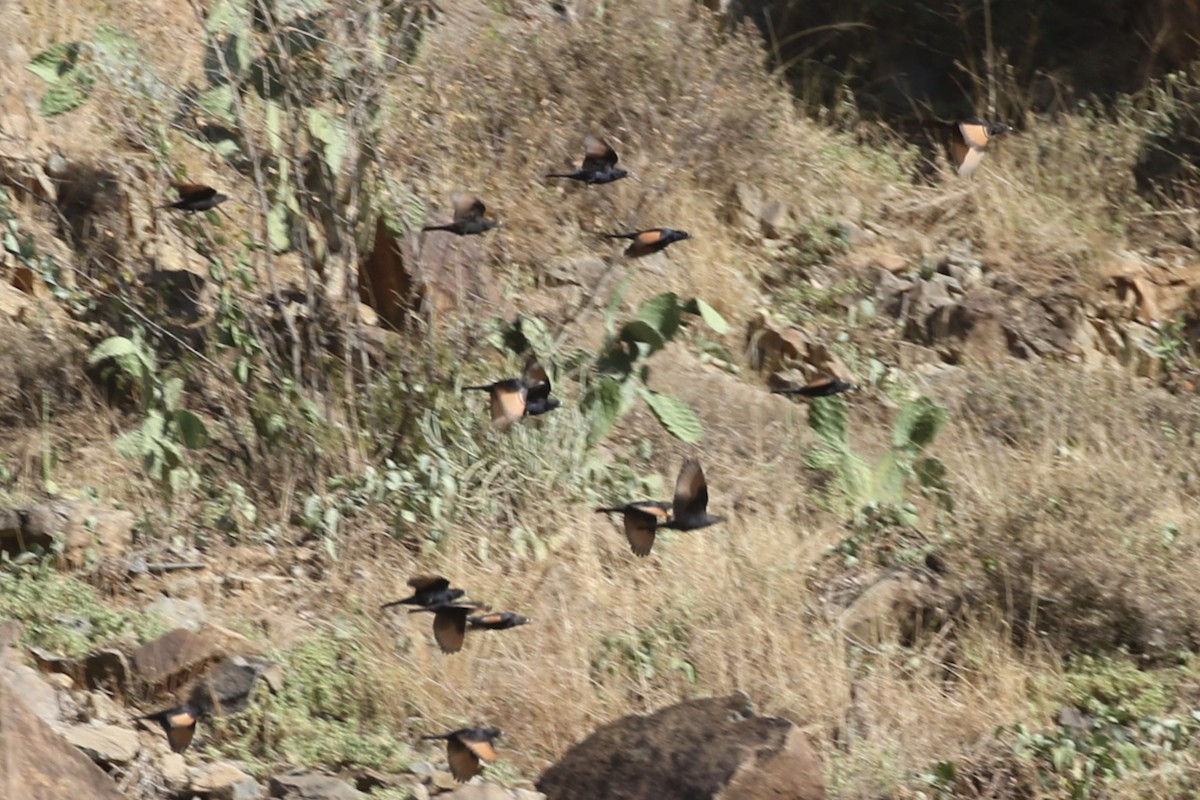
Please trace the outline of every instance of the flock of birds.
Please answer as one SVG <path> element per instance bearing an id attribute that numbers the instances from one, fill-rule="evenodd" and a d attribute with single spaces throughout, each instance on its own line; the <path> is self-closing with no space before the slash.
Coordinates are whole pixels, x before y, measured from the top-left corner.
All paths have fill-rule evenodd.
<path id="1" fill-rule="evenodd" d="M 462 650 L 468 630 L 505 630 L 528 624 L 533 620 L 511 611 L 493 611 L 488 604 L 464 598 L 467 592 L 440 575 L 417 575 L 408 580 L 412 595 L 381 605 L 382 609 L 411 604 L 410 613 L 433 613 L 432 634 L 442 653 L 453 654 Z M 686 458 L 679 472 L 672 501 L 636 500 L 617 506 L 596 508 L 597 513 L 622 514 L 625 536 L 634 555 L 644 558 L 651 552 L 658 529 L 690 531 L 709 527 L 725 519 L 708 512 L 709 489 L 699 460 Z M 463 387 L 465 391 L 488 391 L 492 424 L 503 430 L 524 417 L 548 413 L 562 404 L 551 396 L 552 385 L 545 367 L 531 360 L 520 377 L 503 379 L 488 384 Z M 448 766 L 454 779 L 463 783 L 481 772 L 483 763 L 498 759 L 493 742 L 503 734 L 495 727 L 467 727 L 420 738 L 446 740 Z M 979 166 L 992 138 L 1012 130 L 1009 125 L 974 118 L 956 122 L 931 121 L 923 124 L 949 131 L 949 153 L 960 177 L 970 177 Z M 618 164 L 618 153 L 605 140 L 589 134 L 584 140 L 584 157 L 575 170 L 545 176 L 578 181 L 588 186 L 611 183 L 631 175 Z M 456 191 L 451 197 L 454 218 L 447 223 L 422 227 L 425 232 L 443 231 L 461 236 L 482 234 L 501 224 L 486 215 L 486 206 L 478 196 Z M 136 718 L 161 724 L 172 751 L 181 752 L 191 744 L 198 719 L 212 710 L 185 704 Z M 632 259 L 662 251 L 673 243 L 692 238 L 686 231 L 657 227 L 605 235 L 632 241 L 623 253 Z M 194 212 L 213 209 L 230 198 L 207 185 L 184 183 L 174 185 L 180 199 L 158 207 Z M 803 386 L 775 389 L 774 393 L 816 397 L 838 394 L 858 387 L 837 377 L 825 376 Z"/>

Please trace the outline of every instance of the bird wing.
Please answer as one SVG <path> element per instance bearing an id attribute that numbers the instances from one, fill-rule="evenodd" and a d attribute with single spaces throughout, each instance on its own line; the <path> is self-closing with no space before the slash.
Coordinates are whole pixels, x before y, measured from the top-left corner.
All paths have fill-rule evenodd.
<path id="1" fill-rule="evenodd" d="M 707 485 L 700 463 L 694 457 L 684 461 L 677 479 L 673 503 L 673 517 L 678 520 L 691 516 L 702 515 L 706 510 L 708 499 Z"/>
<path id="2" fill-rule="evenodd" d="M 195 719 L 189 717 L 191 723 L 181 724 L 172 723 L 166 730 L 167 739 L 172 751 L 179 754 L 189 746 L 194 737 L 196 724 Z"/>
<path id="3" fill-rule="evenodd" d="M 203 184 L 187 183 L 178 183 L 173 185 L 180 198 L 184 200 L 198 201 L 207 200 L 215 197 L 217 193 L 215 188 Z"/>
<path id="4" fill-rule="evenodd" d="M 454 653 L 461 650 L 465 637 L 467 610 L 464 608 L 450 607 L 436 609 L 433 625 L 434 637 L 443 653 Z"/>
<path id="5" fill-rule="evenodd" d="M 989 137 L 988 128 L 985 123 L 977 121 L 970 121 L 968 122 L 960 122 L 957 126 L 963 142 L 969 147 L 982 149 L 987 147 L 989 142 Z"/>
<path id="6" fill-rule="evenodd" d="M 498 625 L 504 623 L 504 615 L 499 612 L 489 613 L 489 614 L 474 616 L 469 618 L 470 623 L 477 626 L 486 627 Z"/>
<path id="7" fill-rule="evenodd" d="M 465 737 L 460 737 L 460 741 L 478 758 L 482 760 L 491 762 L 496 761 L 498 757 L 491 742 L 486 739 L 473 740 Z"/>
<path id="8" fill-rule="evenodd" d="M 526 389 L 522 385 L 509 386 L 507 381 L 502 384 L 494 385 L 491 391 L 491 416 L 493 423 L 505 427 L 509 426 L 524 416 L 526 405 Z"/>
<path id="9" fill-rule="evenodd" d="M 587 171 L 599 171 L 612 168 L 618 163 L 618 156 L 614 149 L 604 140 L 588 134 L 584 140 L 584 157 L 581 168 Z"/>
<path id="10" fill-rule="evenodd" d="M 419 592 L 427 592 L 444 591 L 449 589 L 450 584 L 449 580 L 441 576 L 433 575 L 419 575 L 411 578 L 407 581 L 407 585 Z"/>
<path id="11" fill-rule="evenodd" d="M 978 168 L 985 156 L 985 150 L 974 148 L 966 148 L 966 152 L 962 155 L 961 159 L 955 158 L 958 162 L 958 173 L 960 177 L 969 178 Z"/>
<path id="12" fill-rule="evenodd" d="M 624 531 L 633 553 L 639 557 L 643 557 L 649 554 L 655 541 L 657 521 L 654 514 L 631 507 L 624 511 Z"/>
<path id="13" fill-rule="evenodd" d="M 544 401 L 549 396 L 552 386 L 545 368 L 539 362 L 531 361 L 523 374 L 523 383 L 526 390 L 526 403 Z"/>
<path id="14" fill-rule="evenodd" d="M 660 229 L 649 229 L 637 233 L 635 243 L 646 246 L 652 245 L 660 241 L 664 237 L 664 232 Z"/>
<path id="15" fill-rule="evenodd" d="M 485 205 L 477 195 L 461 192 L 456 192 L 451 195 L 451 200 L 454 210 L 454 220 L 458 221 L 483 218 L 486 210 Z"/>
<path id="16" fill-rule="evenodd" d="M 456 738 L 449 738 L 447 742 L 447 759 L 451 774 L 459 782 L 466 782 L 479 773 L 481 768 L 479 759 L 466 744 L 462 743 Z"/>

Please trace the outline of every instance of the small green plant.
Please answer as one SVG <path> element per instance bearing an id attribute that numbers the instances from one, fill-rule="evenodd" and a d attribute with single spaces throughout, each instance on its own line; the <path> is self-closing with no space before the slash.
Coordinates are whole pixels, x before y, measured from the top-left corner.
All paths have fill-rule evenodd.
<path id="1" fill-rule="evenodd" d="M 140 427 L 122 434 L 115 443 L 118 452 L 127 457 L 140 459 L 148 475 L 169 494 L 178 491 L 195 479 L 195 473 L 186 463 L 183 449 L 196 450 L 206 446 L 208 439 L 207 428 L 198 415 L 182 406 L 184 381 L 177 377 L 163 379 L 158 369 L 157 358 L 138 329 L 130 337 L 114 336 L 100 342 L 89 355 L 87 364 L 94 366 L 110 360 L 115 366 L 116 374 L 138 398 L 144 418 Z"/>
<path id="2" fill-rule="evenodd" d="M 283 666 L 287 679 L 277 694 L 262 689 L 245 712 L 215 721 L 214 747 L 222 753 L 263 769 L 282 763 L 313 767 L 333 764 L 368 767 L 393 772 L 405 769 L 414 755 L 394 729 L 395 721 L 406 716 L 396 705 L 391 695 L 380 691 L 380 670 L 367 644 L 376 634 L 355 620 L 340 617 L 304 637 L 286 650 L 267 654 Z"/>
<path id="3" fill-rule="evenodd" d="M 130 636 L 140 642 L 161 634 L 166 629 L 160 619 L 150 614 L 108 608 L 90 585 L 55 571 L 48 559 L 32 563 L 18 564 L 0 561 L 0 618 L 12 619 L 22 624 L 22 641 L 28 645 L 39 646 L 64 657 L 78 657 L 111 643 L 118 638 Z"/>
<path id="4" fill-rule="evenodd" d="M 672 395 L 652 390 L 647 387 L 648 368 L 645 362 L 678 335 L 688 315 L 698 317 L 717 334 L 728 332 L 728 324 L 715 309 L 698 297 L 685 303 L 673 292 L 662 293 L 643 302 L 633 318 L 618 327 L 615 318 L 615 309 L 623 290 L 618 289 L 610 303 L 606 319 L 606 339 L 593 367 L 597 376 L 585 391 L 580 403 L 592 421 L 591 441 L 596 442 L 605 437 L 640 396 L 666 431 L 680 440 L 689 443 L 700 442 L 704 432 L 700 419 L 688 405 Z"/>
<path id="5" fill-rule="evenodd" d="M 903 405 L 894 423 L 890 449 L 874 467 L 851 449 L 848 436 L 848 406 L 841 396 L 813 399 L 809 406 L 808 423 L 821 442 L 809 452 L 807 463 L 813 469 L 833 471 L 838 489 L 856 517 L 866 524 L 877 525 L 890 519 L 900 525 L 910 525 L 916 522 L 916 508 L 906 501 L 906 487 L 913 480 L 945 510 L 952 510 L 953 506 L 946 467 L 939 458 L 922 455 L 946 423 L 947 411 L 927 398 L 919 397 Z"/>
<path id="6" fill-rule="evenodd" d="M 39 102 L 39 113 L 48 117 L 66 113 L 84 104 L 92 93 L 98 76 L 103 74 L 105 66 L 113 63 L 130 64 L 137 63 L 138 57 L 134 41 L 119 29 L 110 25 L 99 25 L 92 40 L 56 43 L 33 57 L 27 66 L 28 70 L 43 80 L 48 85 Z"/>
<path id="7" fill-rule="evenodd" d="M 681 623 L 662 623 L 662 624 L 609 634 L 601 639 L 598 650 L 591 660 L 591 670 L 598 684 L 606 676 L 628 676 L 641 685 L 660 679 L 665 673 L 679 672 L 687 683 L 692 684 L 698 681 L 695 666 L 686 654 L 691 635 Z"/>

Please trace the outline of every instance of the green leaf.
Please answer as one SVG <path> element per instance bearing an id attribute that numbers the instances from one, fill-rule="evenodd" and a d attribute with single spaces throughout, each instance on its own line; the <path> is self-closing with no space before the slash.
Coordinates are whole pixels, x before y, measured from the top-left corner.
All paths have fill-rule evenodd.
<path id="1" fill-rule="evenodd" d="M 665 340 L 657 328 L 643 320 L 635 319 L 627 323 L 621 328 L 620 340 L 636 343 L 645 343 L 648 347 L 647 355 L 662 349 L 665 345 Z"/>
<path id="2" fill-rule="evenodd" d="M 286 203 L 278 202 L 268 212 L 267 224 L 269 244 L 273 252 L 277 254 L 290 250 L 291 244 L 290 213 Z"/>
<path id="3" fill-rule="evenodd" d="M 163 405 L 169 412 L 178 408 L 184 387 L 184 383 L 181 378 L 175 377 L 166 381 L 163 385 Z"/>
<path id="4" fill-rule="evenodd" d="M 209 439 L 206 427 L 202 420 L 194 413 L 186 409 L 179 409 L 174 412 L 174 419 L 179 431 L 180 439 L 187 448 L 193 450 L 201 449 L 208 443 Z"/>
<path id="5" fill-rule="evenodd" d="M 40 99 L 39 104 L 39 112 L 44 116 L 49 117 L 68 112 L 82 105 L 87 100 L 94 83 L 94 78 L 87 74 L 77 70 L 73 70 L 60 80 L 50 85 Z"/>
<path id="6" fill-rule="evenodd" d="M 590 426 L 589 441 L 593 444 L 603 439 L 612 429 L 623 412 L 623 383 L 612 376 L 603 376 L 590 385 L 581 400 L 580 405 L 589 418 Z"/>
<path id="7" fill-rule="evenodd" d="M 47 83 L 57 83 L 63 75 L 75 69 L 81 49 L 81 43 L 77 41 L 55 44 L 33 57 L 25 67 Z"/>
<path id="8" fill-rule="evenodd" d="M 226 125 L 233 126 L 236 122 L 236 116 L 234 110 L 233 87 L 229 84 L 222 84 L 206 90 L 196 98 L 196 105 L 209 117 Z"/>
<path id="9" fill-rule="evenodd" d="M 837 468 L 842 462 L 843 458 L 843 454 L 835 450 L 823 447 L 814 447 L 808 451 L 805 461 L 805 468 L 812 470 L 832 470 Z"/>
<path id="10" fill-rule="evenodd" d="M 813 398 L 809 403 L 808 418 L 809 425 L 816 435 L 832 448 L 844 452 L 848 452 L 848 408 L 843 398 L 838 396 Z"/>
<path id="11" fill-rule="evenodd" d="M 138 363 L 138 349 L 132 340 L 122 336 L 113 336 L 100 342 L 87 357 L 87 365 L 93 366 L 109 358 L 114 359 L 130 377 L 140 377 L 140 369 L 126 369 L 125 365 L 131 363 Z M 128 361 L 132 358 L 133 362 Z"/>
<path id="12" fill-rule="evenodd" d="M 251 23 L 251 4 L 254 0 L 214 0 L 209 9 L 208 15 L 205 21 L 205 30 L 210 33 L 231 32 L 237 34 L 243 34 L 249 31 Z"/>
<path id="13" fill-rule="evenodd" d="M 129 459 L 142 459 L 146 449 L 146 439 L 140 427 L 117 436 L 113 442 L 115 450 L 123 457 Z"/>
<path id="14" fill-rule="evenodd" d="M 709 328 L 719 335 L 724 335 L 730 332 L 731 327 L 721 314 L 710 305 L 702 299 L 697 297 L 692 299 L 684 309 L 689 313 L 698 314 Z"/>
<path id="15" fill-rule="evenodd" d="M 919 452 L 932 442 L 945 424 L 948 418 L 947 410 L 926 397 L 922 396 L 902 407 L 894 424 L 892 440 L 893 447 L 913 453 Z"/>
<path id="16" fill-rule="evenodd" d="M 704 436 L 703 423 L 689 406 L 674 396 L 660 393 L 647 389 L 642 389 L 641 393 L 654 414 L 669 433 L 684 442 L 692 444 L 698 443 Z"/>
<path id="17" fill-rule="evenodd" d="M 643 302 L 635 316 L 635 321 L 641 321 L 653 327 L 660 335 L 664 341 L 671 339 L 677 331 L 682 316 L 678 296 L 672 292 L 664 292 Z"/>
<path id="18" fill-rule="evenodd" d="M 543 322 L 538 317 L 521 315 L 518 320 L 518 324 L 521 333 L 537 357 L 543 359 L 549 359 L 553 353 L 553 340 Z"/>
<path id="19" fill-rule="evenodd" d="M 97 58 L 112 63 L 126 65 L 137 64 L 141 58 L 136 40 L 118 27 L 110 24 L 101 24 L 97 28 L 90 43 L 93 53 Z"/>
<path id="20" fill-rule="evenodd" d="M 315 138 L 322 143 L 326 161 L 333 176 L 340 174 L 342 163 L 347 150 L 346 133 L 345 123 L 319 107 L 313 107 L 308 110 L 308 122 L 310 131 Z"/>

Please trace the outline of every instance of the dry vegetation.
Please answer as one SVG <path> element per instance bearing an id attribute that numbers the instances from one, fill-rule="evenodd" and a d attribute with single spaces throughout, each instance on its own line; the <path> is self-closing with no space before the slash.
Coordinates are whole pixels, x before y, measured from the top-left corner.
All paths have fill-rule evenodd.
<path id="1" fill-rule="evenodd" d="M 133 394 L 88 369 L 65 320 L 49 338 L 7 318 L 0 325 L 0 498 L 12 503 L 59 492 L 137 509 L 140 549 L 199 547 L 213 574 L 264 574 L 280 580 L 199 586 L 210 615 L 250 636 L 288 665 L 288 689 L 202 738 L 200 752 L 236 755 L 265 770 L 281 762 L 399 769 L 430 754 L 414 737 L 451 724 L 488 722 L 506 730 L 500 776 L 533 776 L 601 722 L 689 697 L 745 689 L 761 708 L 803 724 L 823 759 L 832 797 L 1178 797 L 1195 790 L 1197 555 L 1200 414 L 1193 403 L 1126 375 L 1045 363 L 971 364 L 935 381 L 894 368 L 850 402 L 850 445 L 872 464 L 886 452 L 895 411 L 918 389 L 949 408 L 949 423 L 929 449 L 948 466 L 953 512 L 906 485 L 917 517 L 904 523 L 856 516 L 806 458 L 816 439 L 801 407 L 769 395 L 744 361 L 740 332 L 758 307 L 777 303 L 827 338 L 853 368 L 889 351 L 897 334 L 884 322 L 852 327 L 840 308 L 780 290 L 780 276 L 847 255 L 844 243 L 820 239 L 841 220 L 874 225 L 897 252 L 915 263 L 964 242 L 980 260 L 1024 283 L 1099 292 L 1098 268 L 1117 251 L 1150 239 L 1134 172 L 1176 99 L 1151 93 L 1114 110 L 1085 107 L 1052 119 L 1029 114 L 973 182 L 912 180 L 920 151 L 874 123 L 814 123 L 764 68 L 761 45 L 750 32 L 723 33 L 706 12 L 683 0 L 604 3 L 607 25 L 593 28 L 474 2 L 445 2 L 448 18 L 428 24 L 413 56 L 374 72 L 386 124 L 360 142 L 369 153 L 362 207 L 429 210 L 459 186 L 478 190 L 505 225 L 483 243 L 504 297 L 501 310 L 473 308 L 423 337 L 409 329 L 366 374 L 343 363 L 341 349 L 304 350 L 302 375 L 292 375 L 289 336 L 269 307 L 266 265 L 299 289 L 353 260 L 351 247 L 325 261 L 249 247 L 266 229 L 255 174 L 240 174 L 171 131 L 160 148 L 148 129 L 106 113 L 139 103 L 132 87 L 109 86 L 29 150 L 53 143 L 79 159 L 126 165 L 124 190 L 156 197 L 169 174 L 186 174 L 232 190 L 234 222 L 213 215 L 209 231 L 177 223 L 199 246 L 176 257 L 201 274 L 220 258 L 216 322 L 196 353 L 128 308 L 91 315 L 88 342 L 143 324 L 160 354 L 161 375 L 186 377 L 188 404 L 206 417 L 213 444 L 186 456 L 191 478 L 170 494 L 110 444 L 143 418 Z M 707 433 L 697 448 L 671 439 L 639 405 L 597 446 L 579 402 L 602 330 L 600 309 L 576 316 L 574 296 L 543 285 L 551 266 L 609 249 L 597 232 L 669 224 L 697 234 L 662 260 L 635 267 L 619 318 L 661 290 L 708 299 L 734 326 L 725 338 L 693 328 L 650 360 L 651 384 L 692 404 Z M 454 386 L 508 373 L 518 360 L 485 343 L 499 313 L 536 309 L 566 332 L 552 353 L 565 408 L 499 435 L 485 426 L 481 398 L 459 397 Z M 472 635 L 462 656 L 443 657 L 416 620 L 377 611 L 416 570 L 448 575 L 476 596 L 535 618 L 518 632 Z M 723 527 L 661 537 L 652 557 L 639 561 L 593 505 L 636 495 L 665 496 L 682 456 L 700 453 Z M 187 8 L 139 5 L 123 20 L 80 6 L 54 18 L 26 15 L 33 48 L 111 21 L 124 25 L 151 56 L 146 68 L 162 80 L 197 75 L 201 20 Z M 788 202 L 814 249 L 770 250 L 727 223 L 727 204 L 739 184 Z M 637 178 L 587 191 L 539 179 L 575 154 L 589 129 L 607 134 Z M 900 575 L 927 587 L 871 640 L 844 636 L 845 607 L 875 581 Z M 1063 763 L 1059 707 L 1091 703 L 1139 749 L 1140 768 L 1081 736 Z M 159 590 L 188 591 L 148 576 L 94 602 L 137 609 Z M 52 240 L 52 217 L 30 200 L 19 210 L 24 228 Z M 741 375 L 701 362 L 704 337 L 715 339 Z M 1174 717 L 1185 727 L 1173 753 L 1148 726 Z M 253 379 L 232 385 L 228 372 L 239 354 L 253 360 Z M 161 216 L 158 259 L 179 234 Z M 256 341 L 233 348 L 220 337 L 235 327 Z M 5 567 L 28 580 L 56 584 L 56 576 Z M 152 48 L 168 29 L 184 48 Z M 348 237 L 365 249 L 373 223 Z M 354 215 L 342 205 L 336 225 L 353 227 Z M 247 464 L 233 432 L 252 443 Z M 265 130 L 244 131 L 268 150 Z"/>

